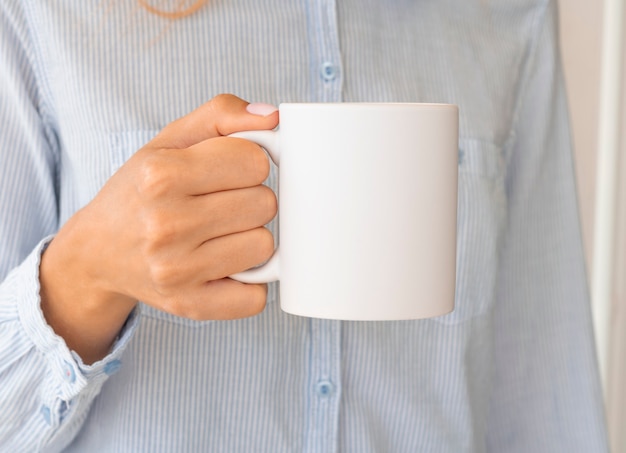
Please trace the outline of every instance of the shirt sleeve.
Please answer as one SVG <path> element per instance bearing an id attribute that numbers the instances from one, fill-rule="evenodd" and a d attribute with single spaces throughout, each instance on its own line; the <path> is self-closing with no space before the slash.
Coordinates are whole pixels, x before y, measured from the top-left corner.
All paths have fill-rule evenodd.
<path id="1" fill-rule="evenodd" d="M 567 107 L 558 44 L 556 2 L 547 1 L 545 10 L 538 14 L 519 92 L 514 126 L 507 151 L 506 185 L 508 204 L 508 215 L 498 282 L 497 302 L 495 310 L 495 383 L 490 404 L 488 438 L 489 451 L 526 452 L 595 452 L 608 451 L 601 391 L 597 370 L 588 291 L 579 223 Z"/>
<path id="2" fill-rule="evenodd" d="M 110 354 L 101 361 L 89 366 L 84 365 L 80 359 L 46 323 L 40 308 L 39 285 L 39 268 L 40 256 L 58 227 L 57 208 L 57 184 L 58 148 L 54 126 L 54 114 L 44 97 L 45 85 L 36 70 L 37 55 L 31 43 L 27 19 L 21 9 L 24 2 L 0 1 L 0 138 L 0 261 L 0 384 L 0 451 L 54 451 L 62 449 L 77 433 L 87 415 L 91 403 L 108 377 L 120 367 L 120 356 L 136 325 L 136 312 L 131 315 Z"/>

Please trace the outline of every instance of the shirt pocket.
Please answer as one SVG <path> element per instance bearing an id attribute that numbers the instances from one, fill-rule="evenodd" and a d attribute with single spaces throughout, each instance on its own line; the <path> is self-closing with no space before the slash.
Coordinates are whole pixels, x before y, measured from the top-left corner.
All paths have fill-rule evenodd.
<path id="1" fill-rule="evenodd" d="M 453 313 L 432 319 L 443 324 L 456 324 L 486 313 L 494 303 L 500 251 L 506 214 L 506 196 L 504 182 L 505 169 L 502 149 L 490 142 L 461 137 L 459 151 L 457 230 L 457 264 L 455 306 Z"/>

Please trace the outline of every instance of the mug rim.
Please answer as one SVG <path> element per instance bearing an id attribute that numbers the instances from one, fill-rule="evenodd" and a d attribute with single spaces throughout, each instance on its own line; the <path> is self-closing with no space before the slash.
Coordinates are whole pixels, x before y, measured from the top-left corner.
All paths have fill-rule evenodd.
<path id="1" fill-rule="evenodd" d="M 458 104 L 442 103 L 431 103 L 409 102 L 371 102 L 367 101 L 365 102 L 284 102 L 279 104 L 279 109 L 284 107 L 291 108 L 338 108 L 361 107 L 374 107 L 379 108 L 383 107 L 396 108 L 425 108 L 448 109 L 458 109 Z"/>

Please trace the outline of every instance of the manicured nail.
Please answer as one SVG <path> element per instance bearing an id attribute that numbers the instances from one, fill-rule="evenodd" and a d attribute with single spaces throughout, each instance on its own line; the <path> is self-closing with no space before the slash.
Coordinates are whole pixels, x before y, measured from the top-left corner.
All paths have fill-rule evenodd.
<path id="1" fill-rule="evenodd" d="M 277 111 L 279 109 L 271 104 L 259 103 L 250 103 L 246 108 L 247 111 L 252 114 L 262 116 L 268 116 Z"/>

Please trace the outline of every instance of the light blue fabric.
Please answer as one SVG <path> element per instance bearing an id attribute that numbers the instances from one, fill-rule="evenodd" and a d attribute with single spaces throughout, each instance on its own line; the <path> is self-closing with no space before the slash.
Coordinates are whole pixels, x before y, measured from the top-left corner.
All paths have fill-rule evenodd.
<path id="1" fill-rule="evenodd" d="M 145 12 L 136 1 L 34 1 L 0 0 L 0 281 L 0 451 L 149 452 L 607 452 L 575 195 L 566 104 L 558 52 L 555 2 L 546 0 L 343 0 L 210 0 L 197 14 L 173 22 Z M 342 322 L 294 317 L 280 311 L 274 284 L 270 288 L 267 309 L 257 317 L 230 322 L 193 322 L 141 306 L 129 319 L 109 357 L 87 367 L 45 323 L 39 308 L 38 269 L 40 253 L 53 234 L 75 211 L 90 201 L 113 172 L 165 125 L 223 91 L 257 102 L 356 101 L 454 102 L 460 106 L 458 257 L 456 311 L 440 318 L 407 322 Z"/>

